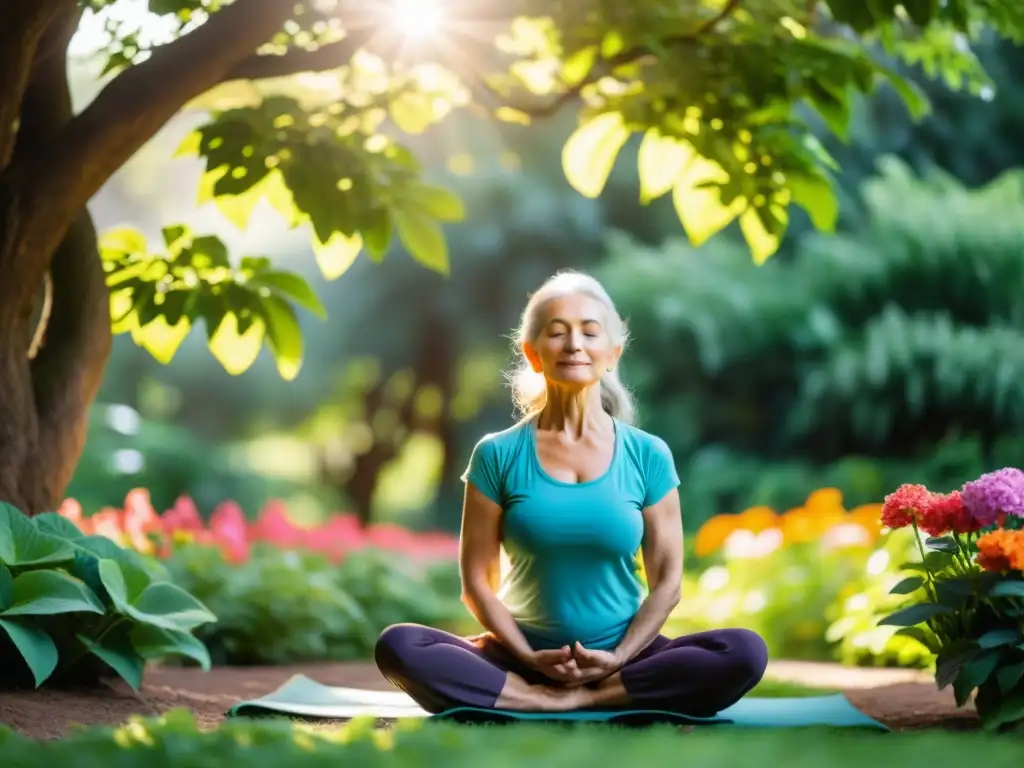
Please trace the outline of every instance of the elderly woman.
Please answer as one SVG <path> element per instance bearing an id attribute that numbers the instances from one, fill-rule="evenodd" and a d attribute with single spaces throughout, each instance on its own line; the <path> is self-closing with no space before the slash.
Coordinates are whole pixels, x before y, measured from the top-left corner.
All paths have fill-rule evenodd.
<path id="1" fill-rule="evenodd" d="M 625 326 L 606 291 L 592 276 L 563 271 L 550 279 L 528 300 L 518 335 L 523 362 L 513 381 L 514 397 L 523 419 L 509 429 L 483 437 L 475 447 L 466 472 L 460 555 L 464 602 L 487 632 L 467 639 L 429 627 L 404 623 L 386 628 L 377 642 L 374 658 L 383 675 L 431 713 L 460 706 L 546 712 L 591 708 L 657 709 L 707 717 L 733 704 L 759 682 L 767 665 L 767 649 L 761 637 L 745 629 L 723 629 L 670 638 L 660 632 L 680 597 L 683 544 L 678 479 L 672 455 L 663 440 L 632 425 L 634 406 L 616 371 L 626 340 Z M 501 547 L 508 553 L 511 570 L 503 579 L 499 568 Z M 648 588 L 639 577 L 637 554 L 642 553 Z"/>

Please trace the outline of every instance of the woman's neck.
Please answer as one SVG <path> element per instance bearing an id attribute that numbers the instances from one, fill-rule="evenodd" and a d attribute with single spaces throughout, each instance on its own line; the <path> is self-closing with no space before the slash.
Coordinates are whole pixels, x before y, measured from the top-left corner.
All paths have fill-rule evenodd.
<path id="1" fill-rule="evenodd" d="M 537 416 L 537 427 L 546 431 L 562 432 L 576 439 L 581 438 L 586 432 L 602 431 L 610 424 L 611 418 L 603 409 L 598 385 L 581 392 L 567 392 L 549 389 L 545 406 Z"/>

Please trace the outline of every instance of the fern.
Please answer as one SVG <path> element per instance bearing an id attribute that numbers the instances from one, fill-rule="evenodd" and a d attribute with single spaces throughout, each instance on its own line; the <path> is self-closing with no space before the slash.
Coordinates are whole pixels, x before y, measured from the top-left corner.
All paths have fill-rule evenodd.
<path id="1" fill-rule="evenodd" d="M 955 432 L 973 432 L 990 439 L 1024 426 L 1024 335 L 1018 329 L 993 325 L 982 329 L 956 324 L 949 314 L 913 315 L 891 304 L 865 326 L 860 334 L 835 347 L 824 361 L 806 366 L 798 395 L 790 411 L 786 433 L 792 442 L 814 445 L 820 453 L 836 455 L 850 445 L 886 452 L 905 453 L 908 449 Z"/>

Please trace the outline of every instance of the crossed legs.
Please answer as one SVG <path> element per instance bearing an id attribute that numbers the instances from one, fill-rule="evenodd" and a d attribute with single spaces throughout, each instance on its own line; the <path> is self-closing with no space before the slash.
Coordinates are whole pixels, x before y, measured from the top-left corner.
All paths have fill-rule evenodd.
<path id="1" fill-rule="evenodd" d="M 660 635 L 618 672 L 595 686 L 567 689 L 522 664 L 492 638 L 471 641 L 440 630 L 416 624 L 399 624 L 386 628 L 375 646 L 375 661 L 382 674 L 426 710 L 434 713 L 458 706 L 534 711 L 547 711 L 628 706 L 677 712 L 697 716 L 711 716 L 739 700 L 761 680 L 767 665 L 767 651 L 763 639 L 746 629 L 723 629 L 697 633 L 672 639 Z"/>

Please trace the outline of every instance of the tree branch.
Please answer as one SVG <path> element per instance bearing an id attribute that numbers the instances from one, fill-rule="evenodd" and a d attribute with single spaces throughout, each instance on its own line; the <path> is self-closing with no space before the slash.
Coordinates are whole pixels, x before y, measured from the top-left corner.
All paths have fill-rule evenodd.
<path id="1" fill-rule="evenodd" d="M 307 72 L 321 72 L 339 68 L 346 65 L 358 50 L 369 42 L 373 35 L 368 29 L 355 32 L 349 32 L 345 38 L 339 41 L 325 45 L 312 51 L 292 50 L 282 55 L 253 55 L 243 60 L 225 74 L 223 82 L 244 79 L 252 80 L 284 77 Z"/>
<path id="2" fill-rule="evenodd" d="M 189 34 L 155 50 L 150 58 L 118 75 L 81 114 L 71 120 L 49 144 L 41 157 L 15 158 L 0 181 L 23 213 L 12 254 L 3 254 L 14 263 L 0 264 L 6 278 L 0 289 L 0 301 L 4 300 L 8 284 L 19 291 L 30 285 L 33 290 L 41 284 L 49 259 L 87 202 L 115 172 L 189 101 L 222 81 L 231 68 L 280 29 L 292 12 L 292 4 L 281 0 L 236 0 Z"/>
<path id="3" fill-rule="evenodd" d="M 31 75 L 33 61 L 41 38 L 52 20 L 60 10 L 74 9 L 73 0 L 32 0 L 32 2 L 14 3 L 12 8 L 5 8 L 0 14 L 0 169 L 5 168 L 11 160 L 20 127 L 21 102 Z"/>

